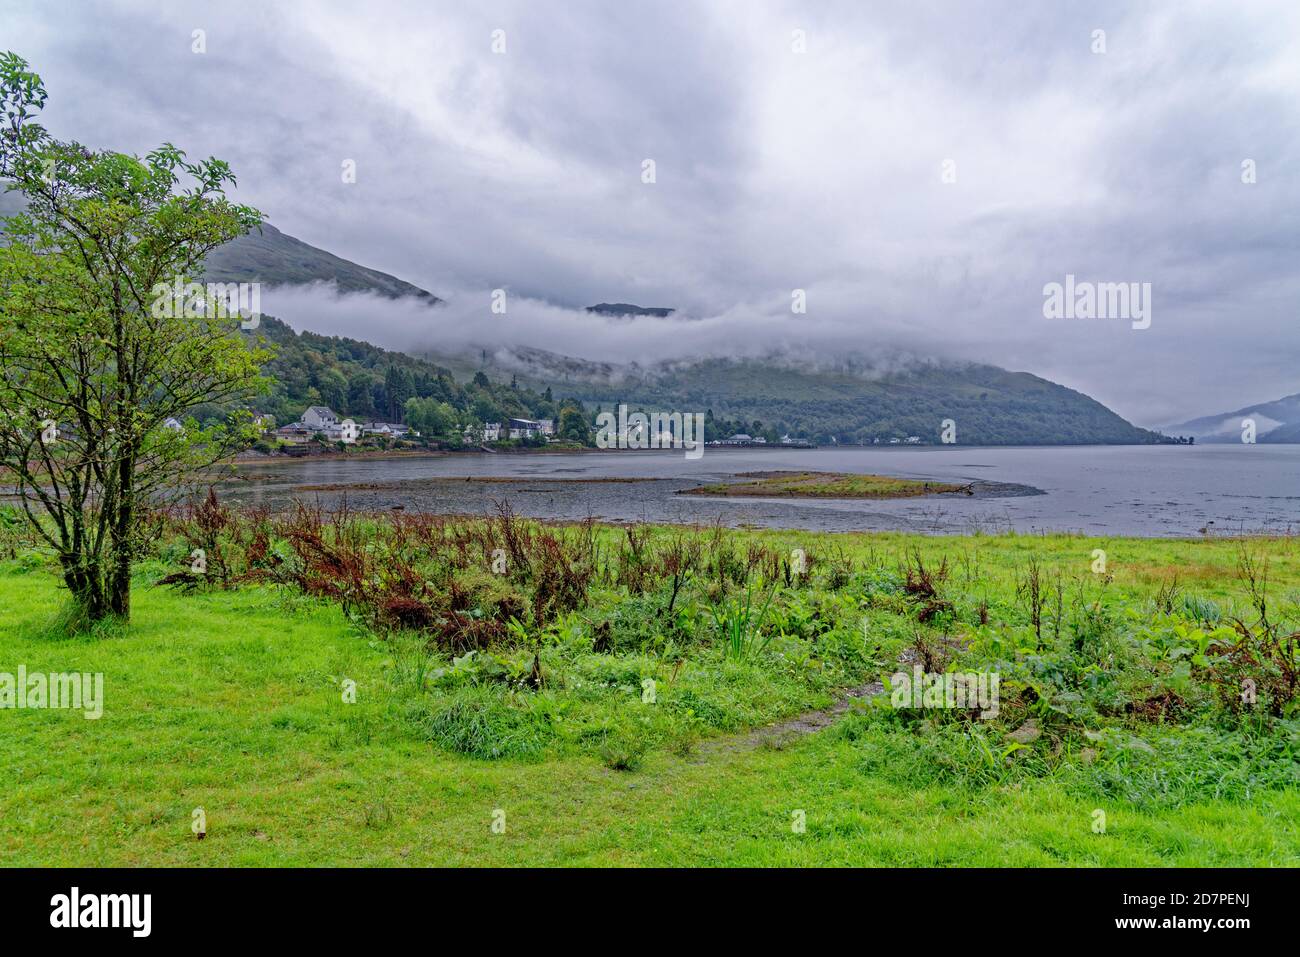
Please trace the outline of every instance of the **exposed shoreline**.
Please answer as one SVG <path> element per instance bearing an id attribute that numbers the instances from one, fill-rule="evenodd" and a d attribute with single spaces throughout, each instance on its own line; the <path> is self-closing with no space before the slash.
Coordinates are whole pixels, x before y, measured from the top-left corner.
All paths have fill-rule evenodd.
<path id="1" fill-rule="evenodd" d="M 1163 538 L 1218 534 L 1293 534 L 1300 525 L 1300 498 L 1294 495 L 1293 475 L 1300 448 L 1208 446 L 1168 453 L 1161 447 L 1136 448 L 940 450 L 733 450 L 698 461 L 683 460 L 679 453 L 528 457 L 524 454 L 499 458 L 485 454 L 405 456 L 387 458 L 313 457 L 301 463 L 278 457 L 211 472 L 219 494 L 276 509 L 298 497 L 329 507 L 345 498 L 351 508 L 437 513 L 481 514 L 506 499 L 522 514 L 551 519 L 599 519 L 845 531 L 1061 531 Z M 763 494 L 738 495 L 676 494 L 716 484 L 745 482 L 744 474 L 764 470 L 882 475 L 938 484 L 967 486 L 972 494 L 936 494 L 865 498 Z M 1237 487 L 1241 467 L 1261 468 L 1261 495 L 1242 498 Z M 607 481 L 636 478 L 654 481 Z"/>
<path id="2" fill-rule="evenodd" d="M 721 497 L 847 499 L 879 499 L 902 498 L 942 494 L 973 494 L 969 486 L 879 475 L 833 472 L 779 470 L 736 473 L 731 481 L 704 485 L 677 491 L 677 495 L 707 495 Z"/>

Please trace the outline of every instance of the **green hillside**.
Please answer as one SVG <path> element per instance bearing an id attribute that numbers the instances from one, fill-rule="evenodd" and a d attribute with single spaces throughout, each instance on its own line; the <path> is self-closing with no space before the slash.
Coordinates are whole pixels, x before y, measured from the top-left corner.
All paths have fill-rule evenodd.
<path id="1" fill-rule="evenodd" d="M 322 404 L 357 420 L 406 421 L 429 438 L 456 443 L 461 428 L 467 423 L 502 422 L 511 417 L 554 420 L 562 437 L 581 442 L 588 440 L 588 431 L 577 400 L 554 400 L 549 389 L 533 390 L 509 378 L 494 382 L 480 372 L 459 383 L 448 369 L 432 362 L 350 338 L 295 331 L 277 318 L 263 316 L 257 331 L 247 335 L 261 337 L 275 348 L 276 356 L 264 368 L 272 382 L 271 393 L 261 401 L 259 410 L 273 416 L 279 425 L 299 418 L 308 405 Z"/>
<path id="2" fill-rule="evenodd" d="M 521 382 L 545 377 L 564 393 L 607 408 L 620 402 L 651 409 L 711 412 L 718 425 L 709 438 L 735 431 L 769 435 L 789 434 L 821 443 L 867 443 L 917 435 L 925 442 L 936 442 L 944 419 L 955 420 L 958 444 L 1148 444 L 1162 441 L 1162 435 L 1134 426 L 1090 397 L 1033 375 L 980 364 L 920 364 L 900 372 L 875 377 L 844 362 L 836 369 L 811 367 L 792 361 L 711 359 L 648 369 L 592 364 L 585 369 L 576 361 L 531 350 L 516 350 L 495 360 L 499 375 L 517 367 Z"/>

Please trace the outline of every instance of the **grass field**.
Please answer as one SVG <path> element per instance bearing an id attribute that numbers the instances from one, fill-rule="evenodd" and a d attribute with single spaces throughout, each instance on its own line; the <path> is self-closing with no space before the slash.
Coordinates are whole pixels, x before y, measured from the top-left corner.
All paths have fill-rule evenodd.
<path id="1" fill-rule="evenodd" d="M 0 860 L 9 865 L 1294 865 L 1300 862 L 1300 739 L 1291 702 L 1274 709 L 1265 667 L 1258 708 L 1240 711 L 1225 703 L 1213 673 L 1232 667 L 1211 638 L 1252 607 L 1238 575 L 1240 544 L 1022 536 L 958 538 L 758 532 L 725 533 L 732 546 L 810 555 L 806 582 L 779 587 L 757 626 L 759 578 L 706 591 L 711 552 L 697 564 L 700 590 L 664 617 L 667 582 L 652 575 L 630 590 L 622 530 L 598 529 L 602 563 L 618 570 L 592 578 L 577 609 L 524 615 L 472 655 L 419 628 L 389 627 L 333 596 L 309 595 L 280 578 L 186 591 L 157 585 L 192 542 L 165 544 L 138 572 L 133 622 L 70 634 L 57 577 L 48 562 L 28 552 L 0 565 L 0 671 L 103 672 L 105 713 L 97 720 L 61 710 L 1 710 L 0 761 L 8 772 L 0 797 Z M 771 735 L 753 731 L 833 704 L 847 688 L 863 690 L 918 654 L 966 668 L 995 667 L 1003 672 L 1001 715 L 990 723 L 950 711 L 913 713 L 864 696 L 842 712 Z M 1292 539 L 1253 542 L 1251 555 L 1267 563 L 1273 616 L 1284 622 L 1300 580 L 1300 552 Z M 454 573 L 480 609 L 505 600 L 468 567 Z M 1027 583 L 1039 563 L 1048 584 L 1038 638 Z M 640 558 L 669 553 L 676 531 L 651 529 Z M 933 596 L 908 590 L 918 564 L 938 583 Z M 203 841 L 190 827 L 199 807 L 207 824 Z M 1096 548 L 1105 550 L 1106 574 L 1095 574 Z M 1059 614 L 1049 583 L 1061 573 Z M 345 703 L 344 681 L 355 682 L 355 703 Z"/>

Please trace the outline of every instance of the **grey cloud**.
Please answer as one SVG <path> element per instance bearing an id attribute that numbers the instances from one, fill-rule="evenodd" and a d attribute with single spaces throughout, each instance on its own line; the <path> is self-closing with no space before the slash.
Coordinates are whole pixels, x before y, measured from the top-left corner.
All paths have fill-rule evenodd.
<path id="1" fill-rule="evenodd" d="M 309 290 L 281 301 L 294 324 L 417 347 L 425 337 L 477 335 L 485 290 L 507 287 L 520 308 L 493 336 L 601 359 L 778 350 L 959 356 L 1035 372 L 1091 394 L 1140 424 L 1159 424 L 1296 391 L 1300 340 L 1296 325 L 1300 147 L 1295 106 L 1300 89 L 1300 11 L 1293 2 L 1096 4 L 550 2 L 77 4 L 33 1 L 7 4 L 3 44 L 30 59 L 52 93 L 47 123 L 60 136 L 141 152 L 164 140 L 230 160 L 240 175 L 239 197 L 264 209 L 282 230 L 348 258 L 391 272 L 453 301 L 437 316 L 369 300 L 339 302 Z M 1153 326 L 1043 319 L 1042 286 L 1071 273 L 1086 279 L 1154 283 Z M 601 300 L 677 306 L 696 323 L 622 325 L 591 320 L 578 307 Z M 809 316 L 789 315 L 790 289 L 808 289 Z M 658 183 L 640 183 L 641 159 L 656 159 Z M 1240 183 L 1242 159 L 1258 162 L 1258 184 Z M 191 30 L 206 29 L 208 53 L 190 53 Z M 490 53 L 491 30 L 506 30 L 507 55 Z M 340 162 L 357 160 L 357 184 L 341 183 Z M 790 32 L 806 30 L 808 53 L 791 53 Z M 940 163 L 957 162 L 957 184 L 940 183 Z M 1090 52 L 1091 31 L 1106 30 L 1107 53 Z"/>

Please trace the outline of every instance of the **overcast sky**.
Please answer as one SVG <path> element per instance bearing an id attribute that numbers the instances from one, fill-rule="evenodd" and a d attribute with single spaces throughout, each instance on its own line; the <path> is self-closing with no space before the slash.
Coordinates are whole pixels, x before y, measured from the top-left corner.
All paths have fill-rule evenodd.
<path id="1" fill-rule="evenodd" d="M 1300 2 L 1270 2 L 720 2 L 525 0 L 519 2 L 87 3 L 0 0 L 0 47 L 21 53 L 44 78 L 51 98 L 43 121 L 59 137 L 141 154 L 162 141 L 229 160 L 239 175 L 238 197 L 263 209 L 278 228 L 339 255 L 390 272 L 450 300 L 441 311 L 299 295 L 272 304 L 292 324 L 410 348 L 484 337 L 610 360 L 794 350 L 813 355 L 911 355 L 980 360 L 1035 373 L 1088 393 L 1140 425 L 1159 425 L 1300 391 Z M 1152 283 L 1151 322 L 1044 318 L 1044 284 L 1078 280 Z M 691 321 L 607 323 L 577 311 L 600 300 L 674 306 Z M 508 289 L 507 316 L 490 313 L 491 289 Z M 807 314 L 791 313 L 791 290 L 807 290 Z M 343 183 L 343 161 L 355 160 L 356 183 Z M 655 161 L 655 183 L 643 183 L 643 160 Z M 1243 161 L 1253 160 L 1256 183 L 1243 183 Z M 202 30 L 207 52 L 193 53 L 194 31 Z M 493 52 L 495 30 L 504 31 L 505 52 Z"/>

